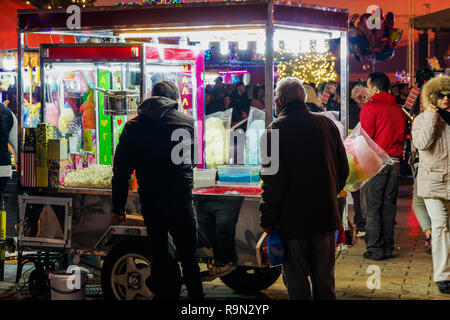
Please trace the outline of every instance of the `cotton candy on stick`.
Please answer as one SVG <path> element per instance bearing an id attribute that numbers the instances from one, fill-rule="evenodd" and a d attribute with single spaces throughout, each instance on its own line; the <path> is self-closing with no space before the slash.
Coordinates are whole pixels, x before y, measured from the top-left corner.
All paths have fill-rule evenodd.
<path id="1" fill-rule="evenodd" d="M 58 128 L 62 134 L 65 134 L 67 131 L 68 127 L 68 123 L 73 120 L 75 116 L 72 108 L 66 103 L 65 107 L 62 109 L 58 122 Z"/>
<path id="2" fill-rule="evenodd" d="M 226 130 L 221 119 L 215 117 L 206 120 L 205 125 L 205 143 L 206 163 L 208 167 L 214 167 L 225 163 L 227 159 L 226 136 Z"/>
<path id="3" fill-rule="evenodd" d="M 350 171 L 345 190 L 350 191 L 355 191 L 365 182 L 377 174 L 381 169 L 383 164 L 381 159 L 369 145 L 363 136 L 357 136 L 346 140 L 344 144 L 347 152 L 347 156 L 349 163 Z"/>

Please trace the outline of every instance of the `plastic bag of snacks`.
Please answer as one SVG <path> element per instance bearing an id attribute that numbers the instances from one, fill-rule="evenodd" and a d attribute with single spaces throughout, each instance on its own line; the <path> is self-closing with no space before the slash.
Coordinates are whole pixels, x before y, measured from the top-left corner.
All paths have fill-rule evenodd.
<path id="1" fill-rule="evenodd" d="M 245 165 L 260 165 L 260 136 L 264 133 L 265 129 L 265 113 L 262 111 L 254 107 L 250 107 L 250 109 L 248 121 L 246 134 L 245 155 Z"/>
<path id="2" fill-rule="evenodd" d="M 224 164 L 228 159 L 230 143 L 229 142 L 229 130 L 231 126 L 232 108 L 222 112 L 217 112 L 206 116 L 205 127 L 205 151 L 206 163 L 208 168 L 215 168 L 216 166 Z"/>
<path id="3" fill-rule="evenodd" d="M 349 136 L 345 140 L 344 144 L 347 154 L 350 170 L 350 172 L 346 182 L 345 190 L 351 192 L 358 190 L 368 181 L 379 172 L 380 172 L 385 165 L 394 163 L 387 153 L 376 144 L 358 124 Z"/>

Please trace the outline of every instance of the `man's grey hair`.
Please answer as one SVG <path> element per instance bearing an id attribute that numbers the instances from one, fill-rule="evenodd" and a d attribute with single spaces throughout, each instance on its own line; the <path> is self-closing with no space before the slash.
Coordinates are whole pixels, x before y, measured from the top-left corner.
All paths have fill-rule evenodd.
<path id="1" fill-rule="evenodd" d="M 284 98 L 284 103 L 287 104 L 295 102 L 306 102 L 306 92 L 304 87 L 302 81 L 297 78 L 293 77 L 287 77 L 282 79 L 278 82 L 275 90 L 278 96 Z"/>

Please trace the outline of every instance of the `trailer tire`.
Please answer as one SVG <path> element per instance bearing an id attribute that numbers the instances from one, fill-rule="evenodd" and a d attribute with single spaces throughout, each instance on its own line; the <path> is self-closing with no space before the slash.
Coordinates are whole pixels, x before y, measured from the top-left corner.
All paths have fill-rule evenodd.
<path id="1" fill-rule="evenodd" d="M 238 292 L 245 293 L 255 293 L 267 288 L 277 281 L 281 273 L 281 267 L 264 268 L 238 267 L 236 270 L 229 274 L 220 278 L 225 285 L 234 290 Z"/>
<path id="2" fill-rule="evenodd" d="M 101 281 L 104 298 L 108 300 L 150 300 L 154 298 L 154 293 L 151 288 L 151 263 L 148 257 L 148 245 L 146 240 L 125 240 L 116 245 L 108 254 L 104 261 L 101 274 Z M 169 273 L 175 278 L 175 284 L 176 296 L 179 297 L 181 290 L 182 281 L 177 261 L 170 256 L 170 267 L 173 272 Z"/>

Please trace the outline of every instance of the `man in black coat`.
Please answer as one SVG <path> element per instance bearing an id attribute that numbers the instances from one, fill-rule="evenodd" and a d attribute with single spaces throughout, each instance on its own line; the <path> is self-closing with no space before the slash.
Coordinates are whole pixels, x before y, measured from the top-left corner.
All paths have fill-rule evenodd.
<path id="1" fill-rule="evenodd" d="M 135 170 L 138 183 L 144 221 L 147 227 L 149 238 L 152 278 L 152 288 L 155 294 L 155 299 L 178 299 L 175 281 L 176 276 L 169 273 L 170 260 L 168 246 L 168 231 L 172 236 L 182 264 L 184 280 L 191 299 L 203 299 L 203 292 L 199 269 L 195 253 L 197 246 L 197 222 L 192 199 L 193 173 L 192 149 L 194 138 L 194 119 L 178 110 L 179 89 L 167 80 L 156 84 L 152 91 L 152 97 L 144 101 L 138 108 L 138 116 L 128 121 L 121 135 L 114 159 L 112 186 L 113 212 L 114 219 L 119 222 L 125 220 L 125 206 L 127 198 L 130 175 Z M 189 154 L 183 154 L 183 160 L 187 157 L 192 161 L 173 161 L 173 151 L 181 143 L 172 138 L 174 131 L 180 132 L 180 129 L 189 136 Z"/>
<path id="2" fill-rule="evenodd" d="M 311 299 L 311 290 L 308 279 L 310 275 L 312 284 L 312 299 L 335 299 L 334 271 L 335 253 L 335 232 L 341 225 L 338 209 L 337 196 L 345 185 L 349 170 L 346 154 L 338 129 L 332 121 L 325 116 L 309 112 L 305 104 L 305 89 L 298 78 L 284 78 L 279 82 L 275 91 L 275 100 L 277 119 L 270 124 L 262 141 L 261 154 L 262 164 L 261 175 L 263 192 L 260 207 L 260 225 L 268 233 L 274 227 L 278 230 L 285 247 L 286 255 L 283 264 L 283 278 L 287 288 L 289 299 Z M 267 155 L 264 154 L 264 137 L 267 137 Z M 279 147 L 279 153 L 273 152 L 277 143 Z M 266 157 L 269 153 L 271 158 L 269 164 Z M 272 168 L 277 167 L 276 161 L 279 169 L 275 172 Z"/>

